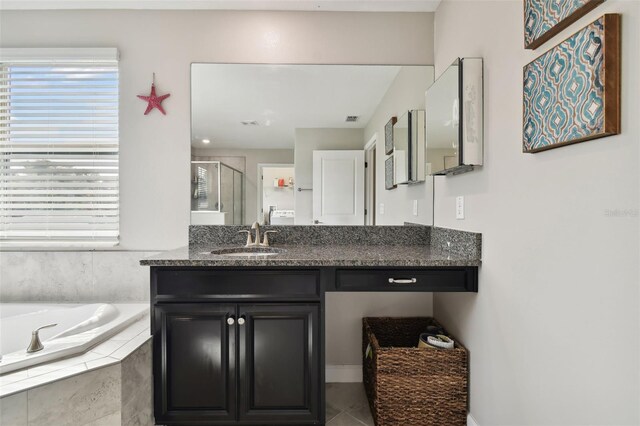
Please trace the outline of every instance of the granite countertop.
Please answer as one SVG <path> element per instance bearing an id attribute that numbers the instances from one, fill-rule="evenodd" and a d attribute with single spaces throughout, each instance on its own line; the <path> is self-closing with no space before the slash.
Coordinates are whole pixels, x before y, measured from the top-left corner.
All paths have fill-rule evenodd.
<path id="1" fill-rule="evenodd" d="M 211 250 L 225 248 L 237 248 L 239 245 L 214 245 L 185 247 L 169 251 L 141 260 L 140 265 L 153 266 L 221 267 L 225 266 L 252 267 L 312 267 L 316 266 L 357 267 L 469 267 L 480 266 L 481 260 L 474 256 L 467 256 L 447 250 L 441 250 L 425 245 L 300 245 L 274 244 L 273 246 L 287 251 L 269 256 L 233 257 L 211 254 Z"/>

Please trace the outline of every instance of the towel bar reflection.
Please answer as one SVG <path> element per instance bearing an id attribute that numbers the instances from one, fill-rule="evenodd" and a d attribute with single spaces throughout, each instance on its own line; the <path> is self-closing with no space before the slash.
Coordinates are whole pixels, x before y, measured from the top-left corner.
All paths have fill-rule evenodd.
<path id="1" fill-rule="evenodd" d="M 310 191 L 313 189 L 311 188 L 304 188 L 298 187 L 297 190 L 299 192 L 306 191 Z"/>

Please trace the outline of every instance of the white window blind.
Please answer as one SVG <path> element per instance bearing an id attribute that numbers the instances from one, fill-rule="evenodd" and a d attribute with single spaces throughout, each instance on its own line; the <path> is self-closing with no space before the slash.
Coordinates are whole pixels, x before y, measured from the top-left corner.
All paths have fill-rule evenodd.
<path id="1" fill-rule="evenodd" d="M 117 244 L 119 235 L 119 199 L 118 66 L 116 49 L 0 49 L 0 246 L 44 246 L 100 246 Z"/>

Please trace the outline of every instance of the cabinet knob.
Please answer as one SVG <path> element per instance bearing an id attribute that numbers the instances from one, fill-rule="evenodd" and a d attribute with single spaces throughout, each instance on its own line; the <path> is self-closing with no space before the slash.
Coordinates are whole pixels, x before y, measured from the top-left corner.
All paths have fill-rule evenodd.
<path id="1" fill-rule="evenodd" d="M 238 324 L 240 325 L 244 325 L 246 320 L 244 316 L 240 316 L 242 317 L 238 318 Z"/>
<path id="2" fill-rule="evenodd" d="M 233 325 L 235 322 L 235 318 L 232 316 L 231 316 L 227 318 L 227 321 L 226 319 L 228 325 Z"/>

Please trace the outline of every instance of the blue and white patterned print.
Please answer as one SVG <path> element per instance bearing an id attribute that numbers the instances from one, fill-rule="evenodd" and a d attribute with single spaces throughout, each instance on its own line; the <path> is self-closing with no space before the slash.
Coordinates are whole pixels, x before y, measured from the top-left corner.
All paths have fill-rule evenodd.
<path id="1" fill-rule="evenodd" d="M 592 0 L 525 0 L 525 18 L 524 25 L 525 45 L 527 46 L 532 42 L 539 38 L 556 25 L 585 5 Z"/>
<path id="2" fill-rule="evenodd" d="M 604 123 L 603 48 L 604 30 L 603 19 L 601 18 L 524 67 L 523 97 L 524 105 L 523 140 L 524 151 L 535 151 L 555 144 L 559 144 L 603 133 Z"/>

